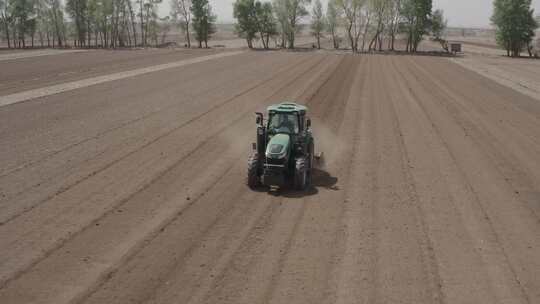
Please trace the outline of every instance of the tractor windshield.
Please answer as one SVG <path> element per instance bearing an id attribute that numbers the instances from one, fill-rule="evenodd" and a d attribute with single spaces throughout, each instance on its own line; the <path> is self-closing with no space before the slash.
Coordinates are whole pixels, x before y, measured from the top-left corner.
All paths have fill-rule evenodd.
<path id="1" fill-rule="evenodd" d="M 299 133 L 298 115 L 291 113 L 275 113 L 270 116 L 268 126 L 268 130 L 273 133 L 280 133 L 295 134 Z"/>

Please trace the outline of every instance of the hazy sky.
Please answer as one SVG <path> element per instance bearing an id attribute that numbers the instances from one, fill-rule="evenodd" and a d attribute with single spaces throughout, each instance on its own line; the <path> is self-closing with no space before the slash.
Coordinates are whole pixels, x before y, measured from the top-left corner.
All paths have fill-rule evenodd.
<path id="1" fill-rule="evenodd" d="M 492 4 L 493 0 L 433 0 L 434 6 L 436 8 L 440 8 L 444 10 L 450 26 L 481 27 L 487 27 L 490 23 L 489 19 L 492 12 Z M 214 10 L 214 11 L 218 16 L 218 22 L 230 22 L 234 21 L 232 14 L 232 4 L 236 0 L 210 0 Z M 540 14 L 540 0 L 533 0 L 533 6 L 535 9 L 535 14 Z M 321 0 L 326 8 L 326 0 Z M 168 8 L 168 4 L 164 5 Z M 163 2 L 168 2 L 167 0 Z"/>

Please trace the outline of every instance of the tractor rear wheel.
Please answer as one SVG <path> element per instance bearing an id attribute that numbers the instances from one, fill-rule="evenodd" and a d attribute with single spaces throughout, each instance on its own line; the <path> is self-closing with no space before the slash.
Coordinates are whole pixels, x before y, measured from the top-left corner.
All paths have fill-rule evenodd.
<path id="1" fill-rule="evenodd" d="M 309 171 L 308 164 L 309 160 L 304 157 L 301 157 L 296 159 L 294 178 L 294 185 L 295 189 L 300 190 L 304 190 L 307 188 L 308 184 L 308 177 Z"/>
<path id="2" fill-rule="evenodd" d="M 257 153 L 253 153 L 250 157 L 248 161 L 247 178 L 247 183 L 249 187 L 253 189 L 254 188 L 258 187 L 261 183 L 259 175 L 259 158 Z"/>

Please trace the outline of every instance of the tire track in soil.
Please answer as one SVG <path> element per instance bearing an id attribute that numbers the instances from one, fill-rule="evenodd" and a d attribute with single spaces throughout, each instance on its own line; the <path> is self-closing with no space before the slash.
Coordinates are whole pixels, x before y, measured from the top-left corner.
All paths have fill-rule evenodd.
<path id="1" fill-rule="evenodd" d="M 405 143 L 404 139 L 402 126 L 396 110 L 396 103 L 401 102 L 399 97 L 388 98 L 390 105 L 390 114 L 395 122 L 394 127 L 394 134 L 399 134 L 398 140 L 402 169 L 406 183 L 407 200 L 413 209 L 412 213 L 414 222 L 419 234 L 418 245 L 420 248 L 422 268 L 427 278 L 426 280 L 428 288 L 427 303 L 446 303 L 444 294 L 442 290 L 442 282 L 439 271 L 439 264 L 435 255 L 433 241 L 430 236 L 428 224 L 426 222 L 426 214 L 422 207 L 414 179 L 411 170 L 412 169 L 410 156 Z M 389 67 L 389 61 L 385 60 L 383 64 L 387 66 L 381 70 L 388 71 L 393 70 L 398 71 L 396 66 Z M 394 73 L 390 73 L 394 78 L 395 81 L 389 83 L 395 84 L 399 82 Z M 388 90 L 388 92 L 395 92 L 399 90 Z M 384 83 L 382 78 L 380 83 Z"/>
<path id="2" fill-rule="evenodd" d="M 444 301 L 440 290 L 437 267 L 430 252 L 429 237 L 421 218 L 423 214 L 416 207 L 418 198 L 409 172 L 401 130 L 392 100 L 391 91 L 387 86 L 387 74 L 392 71 L 385 68 L 387 56 L 370 56 L 368 69 L 370 75 L 362 93 L 362 120 L 359 133 L 361 137 L 357 139 L 356 154 L 352 159 L 354 185 L 348 187 L 343 224 L 343 240 L 340 245 L 343 255 L 333 277 L 336 283 L 334 303 L 379 303 L 392 302 L 429 303 Z"/>
<path id="3" fill-rule="evenodd" d="M 373 61 L 368 59 L 362 72 L 358 77 L 364 77 L 359 82 L 363 84 L 355 87 L 350 95 L 356 94 L 358 101 L 355 110 L 360 112 L 358 119 L 359 123 L 357 131 L 352 139 L 352 156 L 349 169 L 351 177 L 349 183 L 345 187 L 342 226 L 336 247 L 336 251 L 341 253 L 333 270 L 330 287 L 331 295 L 326 303 L 344 304 L 349 303 L 375 303 L 373 280 L 375 276 L 374 268 L 369 265 L 375 265 L 374 242 L 375 220 L 374 195 L 376 187 L 375 173 L 380 164 L 380 154 L 376 153 L 377 139 L 375 130 L 377 121 L 375 113 L 374 102 L 370 102 L 373 90 L 369 90 L 369 82 L 366 75 L 372 75 Z"/>

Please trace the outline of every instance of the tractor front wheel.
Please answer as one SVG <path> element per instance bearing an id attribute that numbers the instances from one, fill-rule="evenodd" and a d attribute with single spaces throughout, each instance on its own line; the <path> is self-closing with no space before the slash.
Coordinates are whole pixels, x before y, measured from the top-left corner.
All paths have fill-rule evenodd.
<path id="1" fill-rule="evenodd" d="M 255 154 L 251 155 L 248 161 L 247 179 L 247 183 L 250 188 L 255 188 L 261 185 L 261 183 L 259 173 L 259 158 L 257 153 L 253 153 Z"/>
<path id="2" fill-rule="evenodd" d="M 295 169 L 294 180 L 294 185 L 295 189 L 300 190 L 304 190 L 307 188 L 308 184 L 308 177 L 309 171 L 308 164 L 309 160 L 303 157 L 296 159 Z"/>

